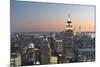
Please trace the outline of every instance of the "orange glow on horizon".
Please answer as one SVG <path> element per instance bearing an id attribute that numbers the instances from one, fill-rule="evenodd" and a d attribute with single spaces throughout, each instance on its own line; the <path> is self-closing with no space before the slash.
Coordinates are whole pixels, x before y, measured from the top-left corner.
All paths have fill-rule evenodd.
<path id="1" fill-rule="evenodd" d="M 79 27 L 81 26 L 81 31 L 93 31 L 91 32 L 95 31 L 95 24 L 92 22 L 84 22 L 80 24 L 76 23 L 73 23 L 74 32 L 75 31 L 79 31 Z"/>
<path id="2" fill-rule="evenodd" d="M 41 21 L 39 20 L 34 23 L 28 25 L 24 25 L 27 26 L 27 30 L 30 30 L 28 31 L 32 30 L 38 32 L 57 32 L 64 31 L 66 28 L 66 24 L 67 20 L 65 19 L 60 19 L 54 20 L 56 19 L 53 19 L 49 20 L 43 20 Z M 73 30 L 74 32 L 78 32 L 79 31 L 79 27 L 81 24 L 81 31 L 86 31 L 90 32 L 88 31 L 93 32 L 95 31 L 95 23 L 94 22 L 86 21 L 81 22 L 74 20 L 72 22 L 73 26 L 72 24 L 73 28 Z M 26 22 L 30 22 L 29 21 L 26 21 Z M 30 21 L 31 22 L 32 22 L 34 21 Z M 41 24 L 41 22 L 42 22 L 42 23 Z M 34 30 L 35 29 L 37 30 Z"/>

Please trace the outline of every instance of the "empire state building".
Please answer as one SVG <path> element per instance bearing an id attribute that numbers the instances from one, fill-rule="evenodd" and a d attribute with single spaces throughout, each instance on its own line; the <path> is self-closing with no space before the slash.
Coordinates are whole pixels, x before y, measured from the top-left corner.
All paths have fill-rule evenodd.
<path id="1" fill-rule="evenodd" d="M 70 61 L 73 57 L 74 55 L 74 51 L 73 38 L 73 31 L 72 22 L 70 18 L 70 14 L 68 14 L 68 18 L 66 23 L 66 27 L 64 33 L 63 46 L 63 50 L 64 54 L 63 52 L 64 56 L 64 61 L 65 63 L 70 62 Z"/>

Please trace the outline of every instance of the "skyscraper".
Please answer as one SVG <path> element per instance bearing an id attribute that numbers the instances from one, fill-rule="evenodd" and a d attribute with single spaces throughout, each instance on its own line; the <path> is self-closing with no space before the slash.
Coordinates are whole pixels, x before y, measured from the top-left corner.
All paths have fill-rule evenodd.
<path id="1" fill-rule="evenodd" d="M 43 39 L 40 46 L 41 59 L 41 64 L 50 64 L 50 47 L 48 43 L 47 39 Z"/>
<path id="2" fill-rule="evenodd" d="M 64 60 L 65 63 L 70 62 L 70 60 L 72 60 L 74 55 L 74 51 L 73 38 L 73 33 L 72 22 L 70 18 L 70 14 L 68 14 L 68 18 L 66 23 L 66 27 L 64 32 L 63 45 L 63 50 L 64 54 L 63 52 Z"/>

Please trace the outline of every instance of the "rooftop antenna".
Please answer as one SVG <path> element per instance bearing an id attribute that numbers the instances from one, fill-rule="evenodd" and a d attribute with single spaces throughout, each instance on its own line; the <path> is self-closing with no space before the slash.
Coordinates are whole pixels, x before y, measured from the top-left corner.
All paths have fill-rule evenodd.
<path id="1" fill-rule="evenodd" d="M 70 14 L 69 12 L 68 17 L 68 21 L 71 21 Z"/>
<path id="2" fill-rule="evenodd" d="M 79 33 L 81 33 L 81 25 L 79 25 Z"/>
<path id="3" fill-rule="evenodd" d="M 68 21 L 71 21 L 70 13 L 70 9 L 68 8 L 67 7 L 68 13 Z"/>

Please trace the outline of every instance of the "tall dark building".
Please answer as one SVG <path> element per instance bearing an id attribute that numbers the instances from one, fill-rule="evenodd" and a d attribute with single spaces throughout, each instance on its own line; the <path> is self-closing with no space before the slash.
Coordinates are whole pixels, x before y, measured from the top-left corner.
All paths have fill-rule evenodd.
<path id="1" fill-rule="evenodd" d="M 43 39 L 43 41 L 41 43 L 40 47 L 41 59 L 41 63 L 39 64 L 50 64 L 50 45 L 49 45 L 47 40 Z"/>
<path id="2" fill-rule="evenodd" d="M 63 50 L 64 54 L 63 52 L 64 60 L 65 64 L 66 63 L 71 61 L 73 59 L 74 55 L 74 51 L 73 38 L 73 33 L 72 22 L 70 18 L 70 13 L 68 16 L 68 19 L 66 23 L 66 28 L 64 32 L 63 43 Z"/>
<path id="3" fill-rule="evenodd" d="M 56 46 L 57 58 L 57 63 L 63 63 L 62 54 L 62 40 L 56 40 Z"/>

